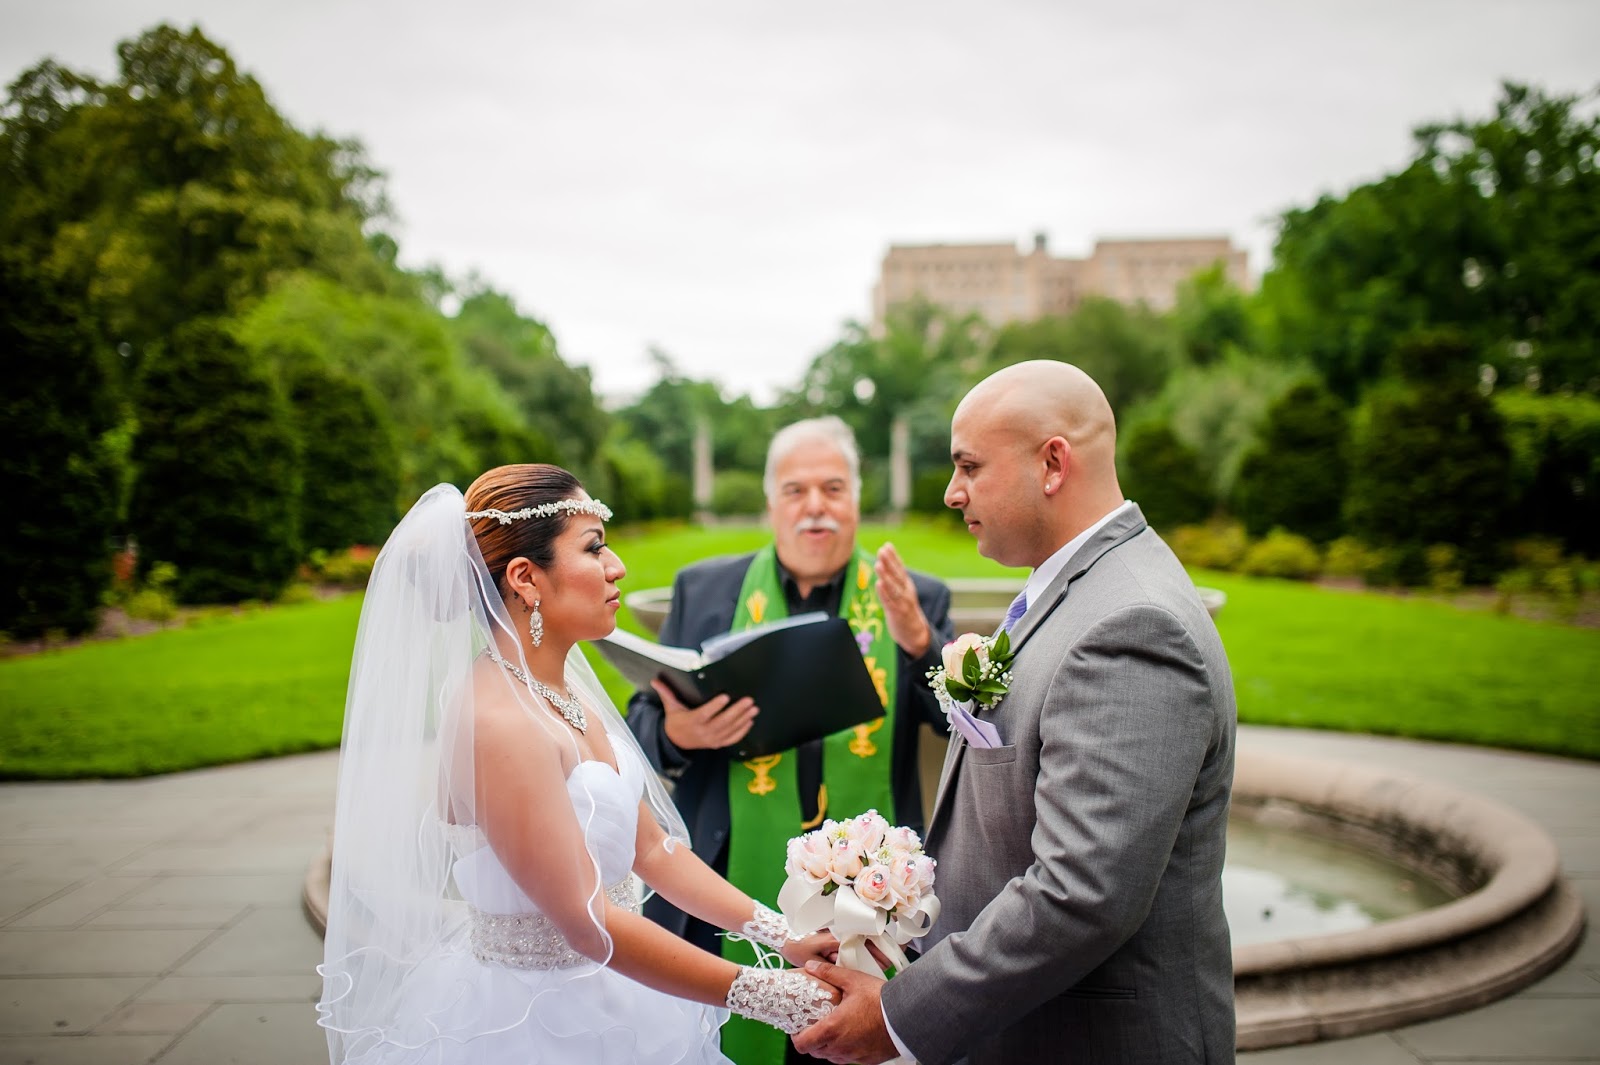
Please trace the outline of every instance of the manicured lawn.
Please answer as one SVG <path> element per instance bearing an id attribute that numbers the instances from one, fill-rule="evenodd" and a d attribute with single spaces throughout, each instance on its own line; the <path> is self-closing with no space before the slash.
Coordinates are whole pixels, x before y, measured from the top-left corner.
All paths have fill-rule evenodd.
<path id="1" fill-rule="evenodd" d="M 1419 736 L 1600 758 L 1600 631 L 1466 612 L 1443 604 L 1201 572 L 1196 579 L 1229 594 L 1219 627 L 1231 654 L 1242 721 Z M 343 698 L 360 598 L 278 608 L 122 641 L 100 643 L 0 661 L 0 779 L 140 775 L 334 746 L 339 740 Z M 612 540 L 629 568 L 625 590 L 667 585 L 680 566 L 709 555 L 753 549 L 766 541 L 764 529 L 619 529 Z M 977 556 L 966 533 L 947 524 L 864 527 L 861 540 L 870 549 L 891 538 L 913 567 L 951 577 L 996 575 L 1006 572 Z M 626 700 L 625 685 L 600 662 L 601 673 L 620 704 Z M 622 624 L 639 631 L 626 610 Z"/>
<path id="2" fill-rule="evenodd" d="M 335 600 L 274 608 L 236 617 L 221 617 L 193 627 L 0 661 L 0 779 L 136 776 L 331 747 L 339 743 L 345 690 L 361 599 L 352 595 Z"/>

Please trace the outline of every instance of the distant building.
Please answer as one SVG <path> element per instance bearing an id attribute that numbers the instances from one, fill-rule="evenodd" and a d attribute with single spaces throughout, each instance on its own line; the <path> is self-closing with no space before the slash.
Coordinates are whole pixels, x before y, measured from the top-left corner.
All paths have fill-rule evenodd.
<path id="1" fill-rule="evenodd" d="M 1130 304 L 1142 301 L 1156 311 L 1173 307 L 1179 284 L 1194 273 L 1221 261 L 1230 280 L 1242 289 L 1249 286 L 1246 252 L 1235 248 L 1226 237 L 1097 241 L 1089 259 L 1056 258 L 1048 253 L 1045 234 L 1036 234 L 1032 250 L 1024 255 L 1012 243 L 890 245 L 873 292 L 873 325 L 881 327 L 890 308 L 920 297 L 959 313 L 976 312 L 996 324 L 1071 313 L 1086 296 L 1101 296 Z"/>

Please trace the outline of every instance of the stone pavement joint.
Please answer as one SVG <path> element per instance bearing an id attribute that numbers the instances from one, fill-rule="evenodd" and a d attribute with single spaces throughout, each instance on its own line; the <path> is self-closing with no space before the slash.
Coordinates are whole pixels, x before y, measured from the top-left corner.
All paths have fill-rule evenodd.
<path id="1" fill-rule="evenodd" d="M 331 826 L 337 756 L 326 752 L 135 781 L 0 785 L 0 1062 L 39 1065 L 217 1065 L 305 1065 L 326 1060 L 326 1043 L 314 1020 L 321 946 L 300 908 L 303 876 Z M 1523 991 L 1467 1013 L 1356 1038 L 1239 1055 L 1247 1065 L 1433 1065 L 1446 1062 L 1600 1062 L 1600 937 L 1587 936 L 1559 970 Z M 1505 803 L 1541 824 L 1556 842 L 1567 874 L 1590 913 L 1600 912 L 1600 839 L 1592 815 L 1600 806 L 1600 765 L 1573 760 L 1371 736 L 1243 727 L 1240 748 L 1339 759 L 1436 779 Z"/>

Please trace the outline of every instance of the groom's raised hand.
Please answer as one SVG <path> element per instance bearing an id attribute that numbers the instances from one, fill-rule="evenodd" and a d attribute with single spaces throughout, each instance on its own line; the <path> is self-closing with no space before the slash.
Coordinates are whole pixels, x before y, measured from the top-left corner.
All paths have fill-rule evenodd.
<path id="1" fill-rule="evenodd" d="M 886 1029 L 880 998 L 884 980 L 822 961 L 813 961 L 806 964 L 806 971 L 838 988 L 843 1000 L 824 1018 L 791 1038 L 797 1051 L 842 1065 L 876 1065 L 896 1056 L 898 1051 Z"/>

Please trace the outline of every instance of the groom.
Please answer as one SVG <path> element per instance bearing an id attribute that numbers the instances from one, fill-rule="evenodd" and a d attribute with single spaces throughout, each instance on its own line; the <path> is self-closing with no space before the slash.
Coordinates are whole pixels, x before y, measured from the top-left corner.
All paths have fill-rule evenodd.
<path id="1" fill-rule="evenodd" d="M 1184 569 L 1119 487 L 1114 464 L 1115 426 L 1111 408 L 1092 378 L 1064 362 L 1036 361 L 1012 365 L 981 382 L 960 402 L 951 427 L 954 472 L 944 500 L 961 511 L 982 555 L 1033 571 L 1007 622 L 1015 657 L 1009 691 L 993 709 L 979 712 L 998 732 L 998 745 L 981 747 L 953 735 L 928 833 L 943 910 L 918 960 L 890 982 L 815 961 L 813 971 L 840 987 L 844 1001 L 830 1016 L 793 1038 L 798 1049 L 832 1061 L 875 1063 L 902 1052 L 924 1065 L 1071 1062 L 1164 1065 L 1234 1061 L 1231 955 L 1220 884 L 1234 757 L 1235 706 L 1230 672 L 1221 642 Z"/>

